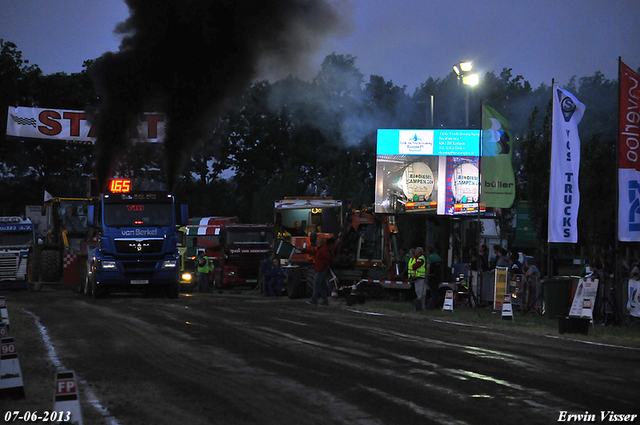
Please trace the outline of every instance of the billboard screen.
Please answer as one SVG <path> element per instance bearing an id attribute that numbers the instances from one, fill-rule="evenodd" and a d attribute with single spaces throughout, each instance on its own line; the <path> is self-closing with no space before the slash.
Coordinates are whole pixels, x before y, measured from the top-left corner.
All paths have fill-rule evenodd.
<path id="1" fill-rule="evenodd" d="M 375 213 L 416 213 L 423 212 L 444 215 L 452 215 L 474 213 L 478 212 L 479 182 L 480 130 L 436 130 L 380 129 L 377 133 L 377 146 L 375 208 Z"/>

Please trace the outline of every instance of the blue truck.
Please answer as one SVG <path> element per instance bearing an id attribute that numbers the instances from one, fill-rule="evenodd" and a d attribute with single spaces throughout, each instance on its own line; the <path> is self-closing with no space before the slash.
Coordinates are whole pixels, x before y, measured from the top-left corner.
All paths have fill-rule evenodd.
<path id="1" fill-rule="evenodd" d="M 170 193 L 162 191 L 126 191 L 121 184 L 115 192 L 101 194 L 97 205 L 91 205 L 88 209 L 88 225 L 99 228 L 96 246 L 89 255 L 84 290 L 86 294 L 98 298 L 110 292 L 127 291 L 147 291 L 153 288 L 161 288 L 170 299 L 178 297 L 180 286 L 180 258 L 178 250 L 178 227 L 186 224 L 188 220 L 188 209 L 186 205 L 176 205 L 174 198 Z"/>
<path id="2" fill-rule="evenodd" d="M 35 242 L 33 225 L 29 219 L 25 219 L 21 217 L 0 217 L 0 289 L 27 289 L 29 278 L 29 267 L 31 267 L 33 262 L 32 249 Z"/>

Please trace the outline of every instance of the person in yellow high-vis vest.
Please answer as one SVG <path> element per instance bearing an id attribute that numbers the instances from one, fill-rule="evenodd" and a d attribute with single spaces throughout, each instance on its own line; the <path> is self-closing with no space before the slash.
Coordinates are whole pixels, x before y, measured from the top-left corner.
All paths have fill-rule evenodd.
<path id="1" fill-rule="evenodd" d="M 415 272 L 412 267 L 415 262 L 416 258 L 415 257 L 415 249 L 411 248 L 409 252 L 409 260 L 407 264 L 407 272 L 408 278 L 412 283 L 415 278 Z"/>
<path id="2" fill-rule="evenodd" d="M 204 250 L 200 250 L 196 259 L 197 264 L 198 280 L 198 292 L 209 292 L 210 287 L 209 284 L 209 277 L 212 270 L 214 270 L 214 265 L 210 260 L 205 254 Z"/>
<path id="3" fill-rule="evenodd" d="M 415 275 L 414 284 L 416 295 L 416 299 L 413 306 L 414 311 L 423 310 L 425 309 L 426 295 L 427 286 L 426 285 L 426 259 L 424 256 L 424 250 L 420 247 L 416 247 L 415 260 L 411 267 Z"/>

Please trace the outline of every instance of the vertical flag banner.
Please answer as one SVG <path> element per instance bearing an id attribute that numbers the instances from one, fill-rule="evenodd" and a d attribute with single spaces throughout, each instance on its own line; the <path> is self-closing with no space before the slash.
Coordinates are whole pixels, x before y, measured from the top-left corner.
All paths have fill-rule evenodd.
<path id="1" fill-rule="evenodd" d="M 577 225 L 580 197 L 578 185 L 580 160 L 580 141 L 577 127 L 583 116 L 586 107 L 575 96 L 554 84 L 552 88 L 553 104 L 551 152 L 551 166 L 549 195 L 548 242 L 561 243 L 577 243 L 578 237 Z"/>
<path id="2" fill-rule="evenodd" d="M 480 201 L 483 206 L 487 207 L 510 208 L 515 200 L 515 181 L 512 163 L 513 139 L 508 121 L 496 111 L 487 105 L 482 104 L 482 151 L 481 174 L 481 190 Z"/>
<path id="3" fill-rule="evenodd" d="M 620 113 L 619 120 L 619 162 L 618 175 L 619 195 L 618 218 L 618 240 L 628 242 L 640 242 L 640 112 L 639 108 L 640 96 L 640 80 L 637 73 L 620 61 L 619 80 L 619 109 Z"/>

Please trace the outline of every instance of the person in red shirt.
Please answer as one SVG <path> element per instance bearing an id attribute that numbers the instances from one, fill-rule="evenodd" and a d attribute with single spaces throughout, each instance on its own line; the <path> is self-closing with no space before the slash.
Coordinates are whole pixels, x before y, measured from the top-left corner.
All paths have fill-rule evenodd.
<path id="1" fill-rule="evenodd" d="M 329 238 L 325 244 L 323 239 L 318 239 L 315 246 L 319 247 L 315 253 L 314 262 L 315 277 L 314 278 L 312 299 L 307 303 L 314 305 L 318 305 L 318 297 L 321 296 L 323 300 L 322 305 L 329 305 L 328 299 L 329 277 L 329 270 L 333 255 L 332 250 L 334 242 L 334 238 Z"/>

